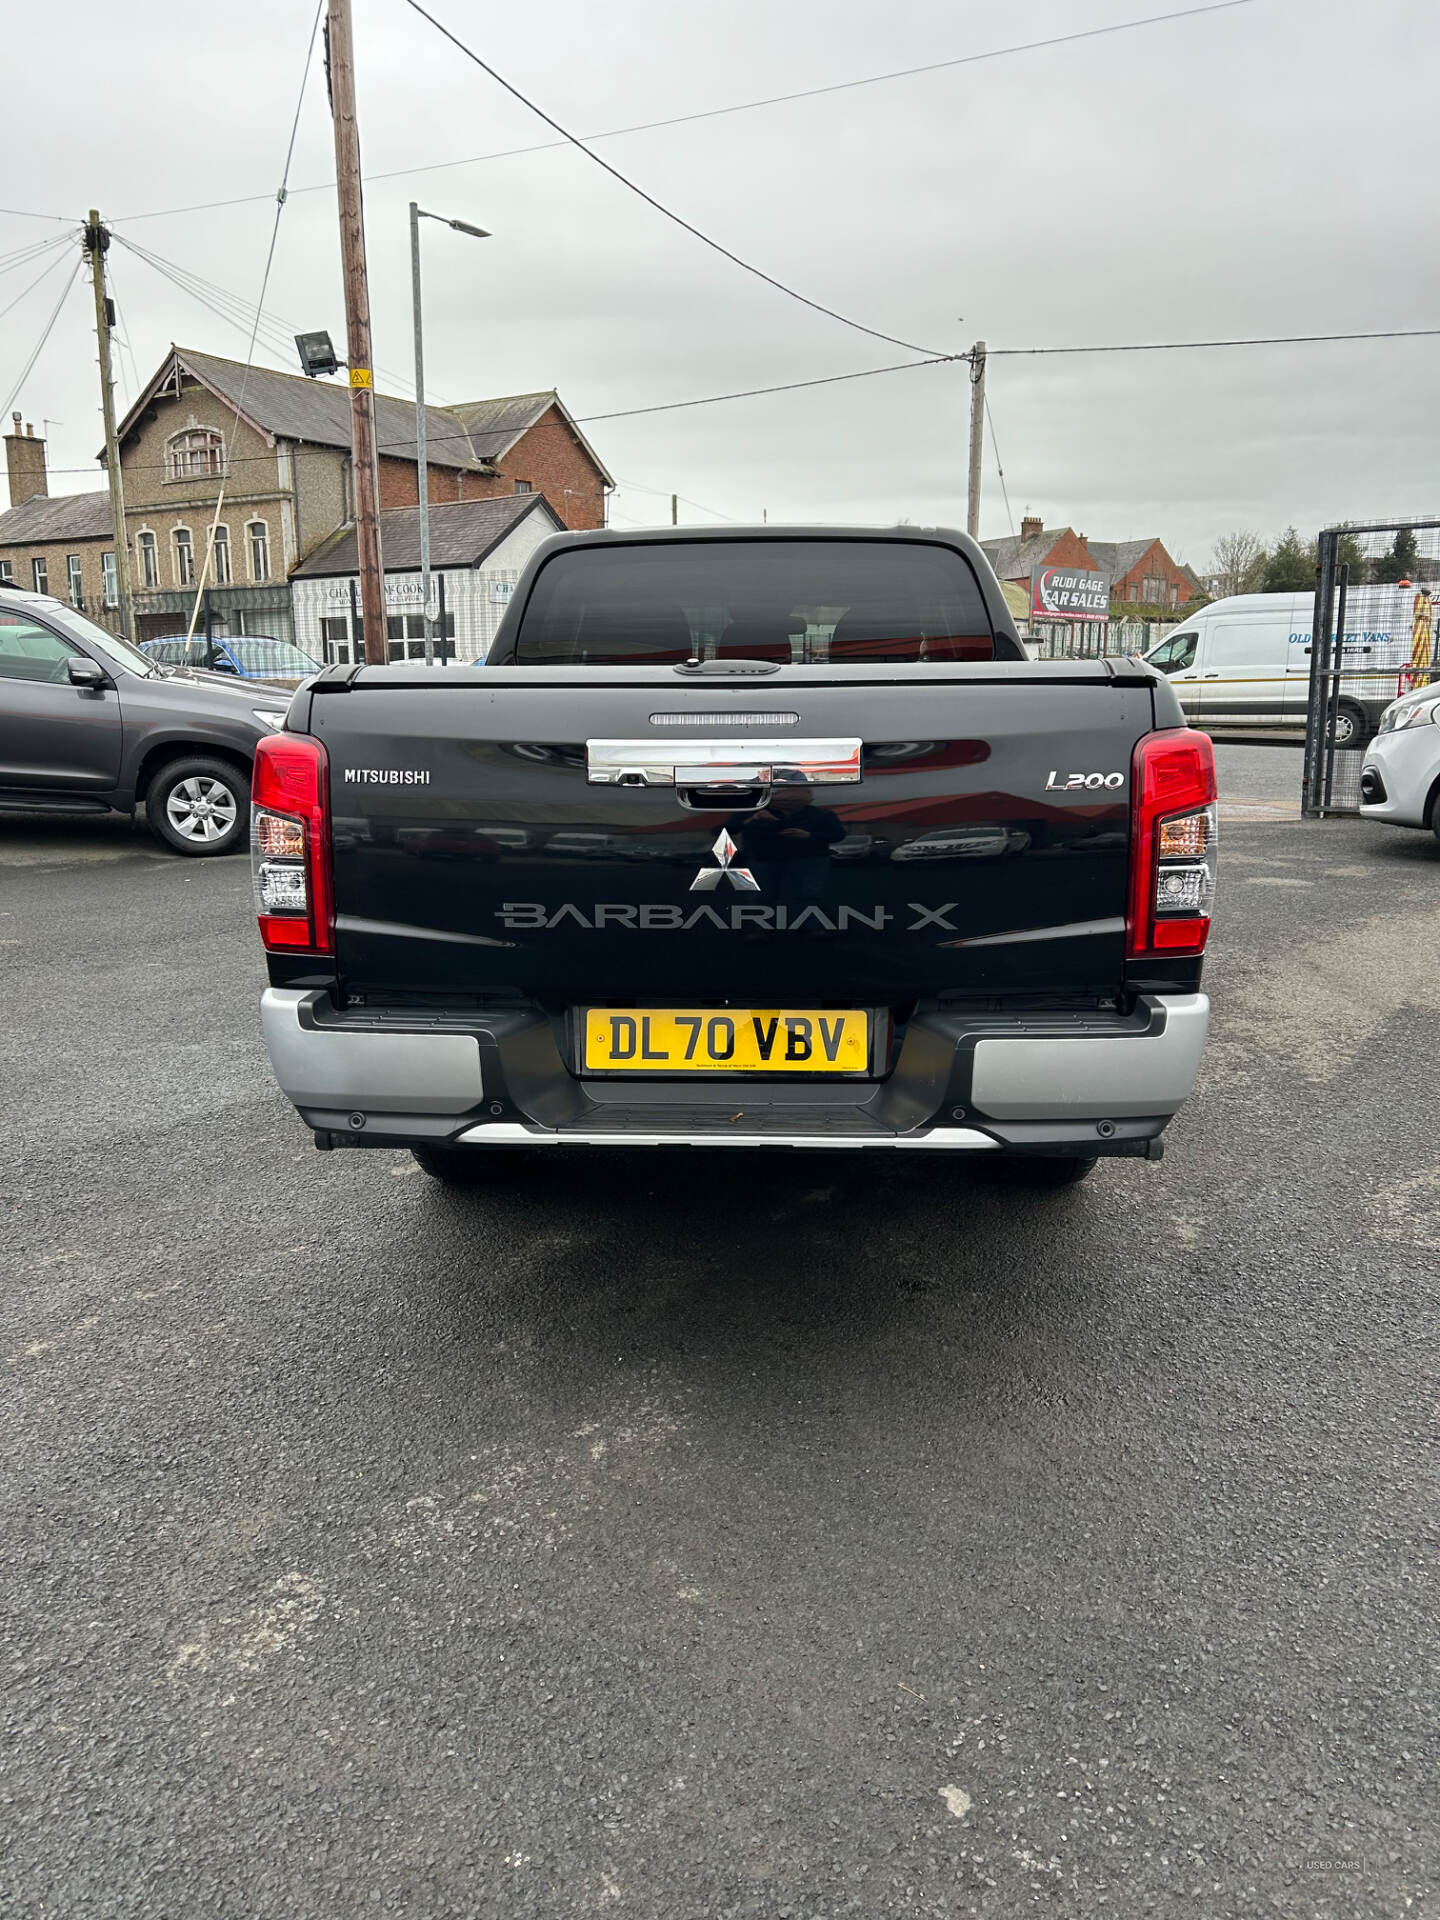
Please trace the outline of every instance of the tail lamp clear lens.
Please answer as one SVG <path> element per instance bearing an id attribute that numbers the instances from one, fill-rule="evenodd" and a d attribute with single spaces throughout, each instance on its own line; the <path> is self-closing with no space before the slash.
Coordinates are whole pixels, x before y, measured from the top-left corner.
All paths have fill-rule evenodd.
<path id="1" fill-rule="evenodd" d="M 323 747 L 310 737 L 281 734 L 268 735 L 258 743 L 252 779 L 251 844 L 255 904 L 263 942 L 272 951 L 333 952 L 328 817 L 328 769 Z"/>
<path id="2" fill-rule="evenodd" d="M 1217 821 L 1213 749 L 1208 736 L 1189 729 L 1173 729 L 1146 736 L 1138 743 L 1133 760 L 1131 876 L 1127 950 L 1131 956 L 1200 954 L 1205 948 L 1216 887 Z"/>

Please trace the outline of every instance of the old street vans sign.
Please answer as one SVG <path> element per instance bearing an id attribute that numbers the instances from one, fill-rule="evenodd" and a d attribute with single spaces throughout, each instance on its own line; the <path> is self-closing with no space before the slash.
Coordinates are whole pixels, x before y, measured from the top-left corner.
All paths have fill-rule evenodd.
<path id="1" fill-rule="evenodd" d="M 1032 575 L 1031 607 L 1033 616 L 1077 620 L 1107 620 L 1109 604 L 1109 576 L 1102 571 L 1048 566 Z"/>

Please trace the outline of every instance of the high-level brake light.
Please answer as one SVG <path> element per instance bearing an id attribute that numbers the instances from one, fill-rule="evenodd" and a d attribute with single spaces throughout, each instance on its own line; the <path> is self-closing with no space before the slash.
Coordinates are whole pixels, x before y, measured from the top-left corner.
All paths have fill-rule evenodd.
<path id="1" fill-rule="evenodd" d="M 1215 892 L 1217 843 L 1216 784 L 1213 749 L 1209 736 L 1186 727 L 1146 735 L 1136 745 L 1132 765 L 1132 835 L 1127 947 L 1129 957 L 1198 955 L 1205 950 Z"/>
<path id="2" fill-rule="evenodd" d="M 263 737 L 257 746 L 252 779 L 251 837 L 252 869 L 257 916 L 264 945 L 271 951 L 333 953 L 332 896 L 328 820 L 328 763 L 323 747 L 310 737 L 276 733 Z"/>

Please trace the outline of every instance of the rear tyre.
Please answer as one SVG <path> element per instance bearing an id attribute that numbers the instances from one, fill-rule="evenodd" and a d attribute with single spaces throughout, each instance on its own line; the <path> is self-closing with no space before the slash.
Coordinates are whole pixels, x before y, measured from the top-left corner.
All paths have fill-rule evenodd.
<path id="1" fill-rule="evenodd" d="M 1337 751 L 1347 751 L 1360 749 L 1366 744 L 1370 736 L 1370 730 L 1364 710 L 1349 701 L 1341 701 L 1336 712 L 1334 742 Z"/>
<path id="2" fill-rule="evenodd" d="M 170 849 L 189 856 L 213 856 L 231 853 L 247 838 L 250 794 L 249 779 L 233 764 L 217 757 L 195 755 L 168 762 L 153 776 L 145 795 L 147 821 L 155 835 Z"/>
<path id="3" fill-rule="evenodd" d="M 1073 1186 L 1088 1177 L 1097 1164 L 1096 1157 L 1007 1155 L 998 1158 L 993 1164 L 996 1172 L 1005 1184 L 1036 1189 L 1057 1189 Z"/>
<path id="4" fill-rule="evenodd" d="M 487 1157 L 483 1149 L 472 1149 L 441 1146 L 416 1146 L 411 1149 L 414 1160 L 427 1175 L 444 1184 L 456 1186 L 473 1186 L 483 1179 L 482 1161 Z"/>

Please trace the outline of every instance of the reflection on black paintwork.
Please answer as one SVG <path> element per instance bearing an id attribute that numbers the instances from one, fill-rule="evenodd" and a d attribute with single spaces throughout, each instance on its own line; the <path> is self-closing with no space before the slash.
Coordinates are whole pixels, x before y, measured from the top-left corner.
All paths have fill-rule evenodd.
<path id="1" fill-rule="evenodd" d="M 889 857 L 895 862 L 991 859 L 1025 851 L 1031 844 L 1031 835 L 1024 830 L 1008 828 L 998 823 L 975 823 L 947 828 L 920 836 L 894 848 Z"/>

